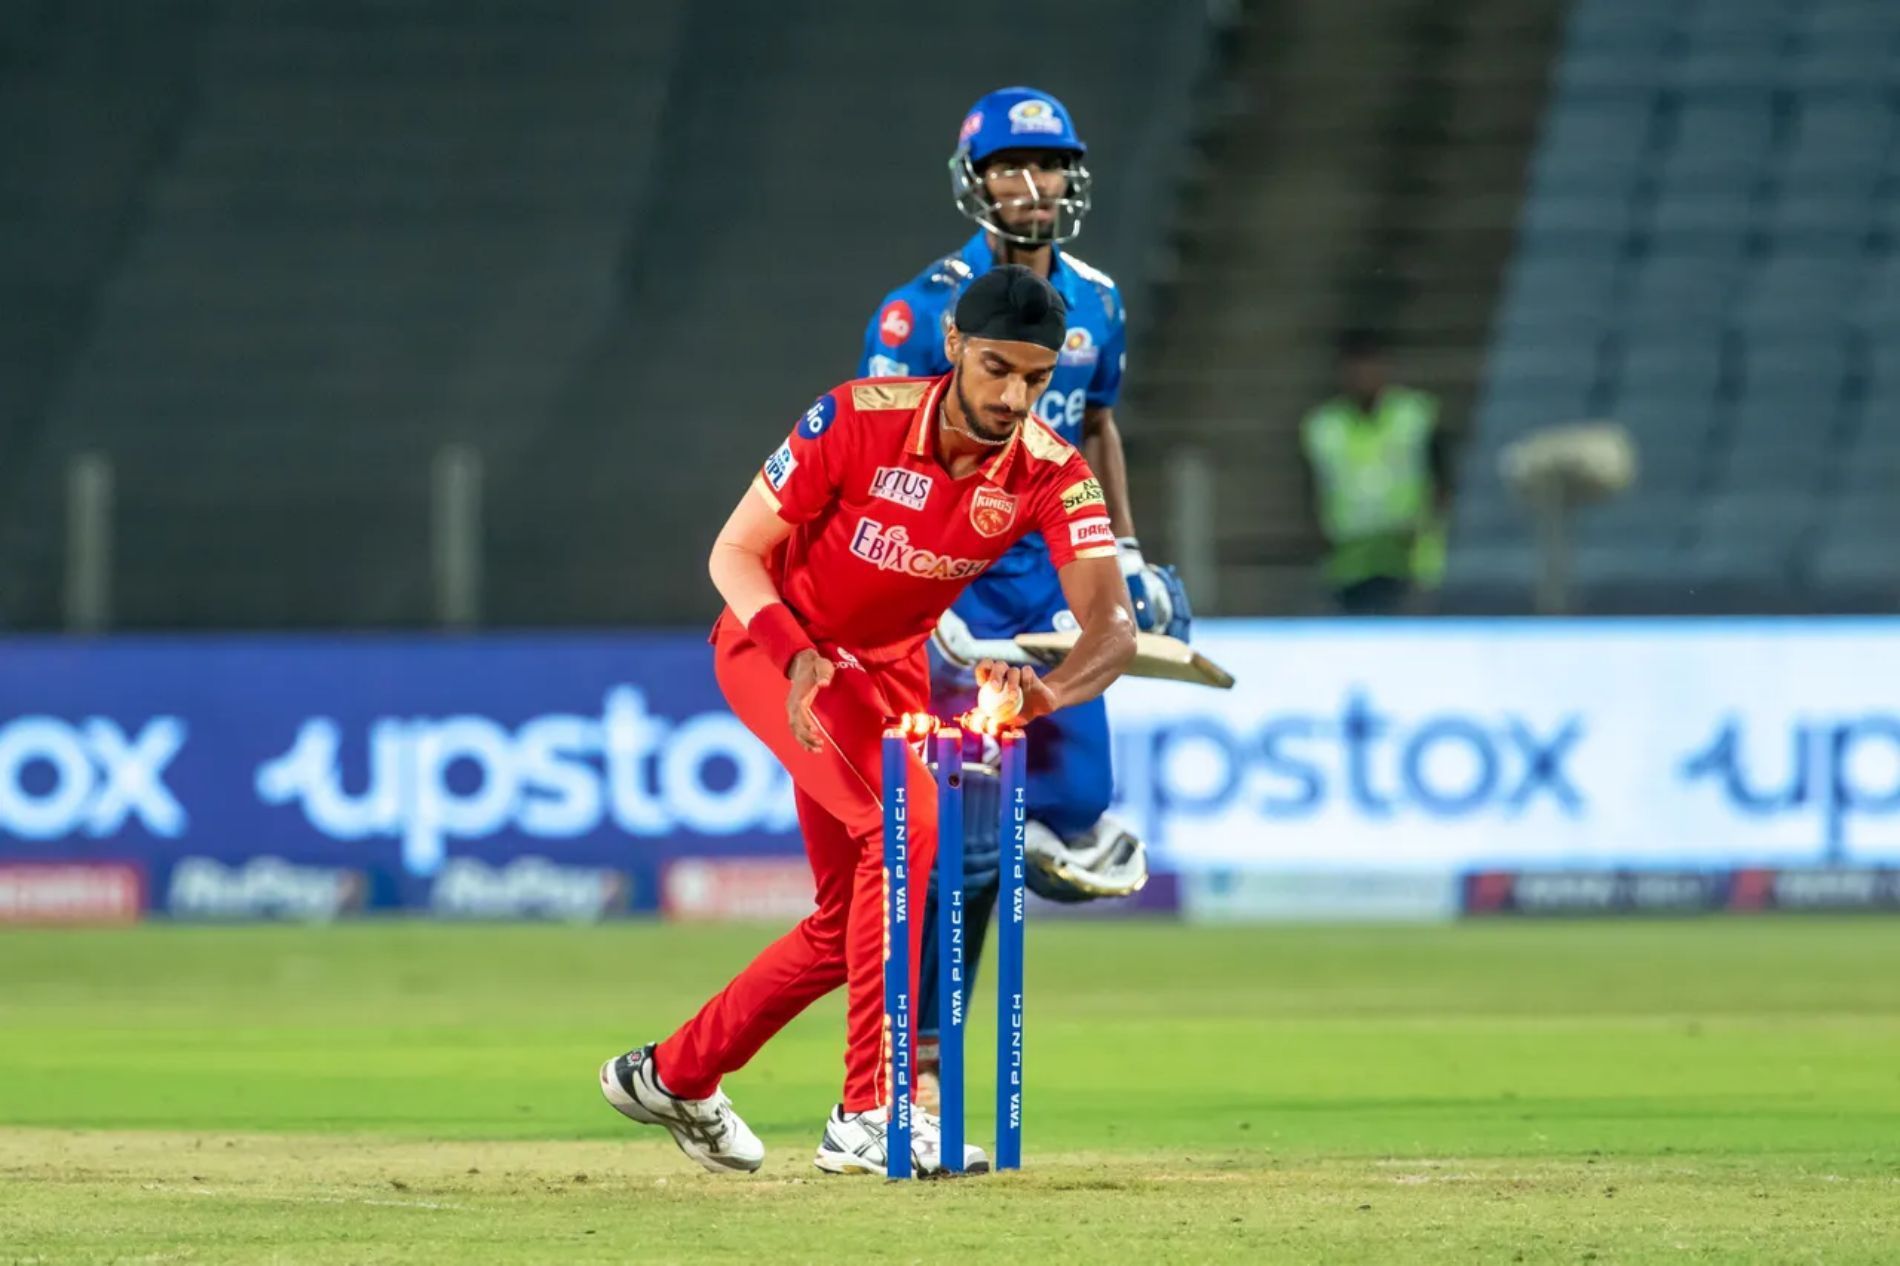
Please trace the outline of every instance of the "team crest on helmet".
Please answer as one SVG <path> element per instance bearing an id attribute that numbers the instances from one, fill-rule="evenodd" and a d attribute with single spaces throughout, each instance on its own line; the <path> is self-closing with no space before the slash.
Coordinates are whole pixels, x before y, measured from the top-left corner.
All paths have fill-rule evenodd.
<path id="1" fill-rule="evenodd" d="M 1032 98 L 1020 102 L 1010 108 L 1008 115 L 1012 133 L 1061 134 L 1064 130 L 1062 120 L 1048 101 Z"/>
<path id="2" fill-rule="evenodd" d="M 971 502 L 970 517 L 973 527 L 985 537 L 996 537 L 1008 530 L 1014 520 L 1016 512 L 1016 499 L 1011 495 L 991 487 L 985 486 L 977 489 Z"/>

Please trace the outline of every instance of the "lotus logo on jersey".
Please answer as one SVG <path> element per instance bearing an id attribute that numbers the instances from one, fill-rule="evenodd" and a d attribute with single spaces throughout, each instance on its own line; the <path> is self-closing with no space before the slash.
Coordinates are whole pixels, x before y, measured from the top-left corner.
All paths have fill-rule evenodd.
<path id="1" fill-rule="evenodd" d="M 1014 520 L 1016 509 L 1016 498 L 1006 493 L 986 486 L 977 488 L 970 505 L 970 521 L 979 533 L 987 537 L 996 537 L 1005 532 Z"/>
<path id="2" fill-rule="evenodd" d="M 1099 358 L 1099 350 L 1094 344 L 1090 331 L 1085 327 L 1073 327 L 1068 330 L 1062 348 L 1059 353 L 1059 363 L 1066 365 L 1083 365 L 1092 364 Z"/>
<path id="3" fill-rule="evenodd" d="M 902 468 L 878 467 L 870 488 L 870 495 L 916 510 L 923 510 L 935 481 L 927 474 Z"/>
<path id="4" fill-rule="evenodd" d="M 1018 103 L 1009 110 L 1008 115 L 1012 133 L 1028 133 L 1061 134 L 1064 129 L 1062 121 L 1049 102 L 1039 99 L 1030 99 Z"/>
<path id="5" fill-rule="evenodd" d="M 851 543 L 851 553 L 883 570 L 925 579 L 952 581 L 965 580 L 981 572 L 988 564 L 987 560 L 955 558 L 909 544 L 907 529 L 901 526 L 886 527 L 875 520 L 864 518 L 858 524 Z"/>
<path id="6" fill-rule="evenodd" d="M 905 300 L 894 300 L 886 306 L 880 315 L 878 326 L 880 340 L 887 346 L 895 348 L 908 339 L 914 326 L 913 313 Z"/>

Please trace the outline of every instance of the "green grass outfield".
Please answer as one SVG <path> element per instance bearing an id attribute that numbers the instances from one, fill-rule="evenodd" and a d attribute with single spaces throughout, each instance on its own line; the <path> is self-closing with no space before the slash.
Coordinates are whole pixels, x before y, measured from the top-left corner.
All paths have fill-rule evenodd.
<path id="1" fill-rule="evenodd" d="M 117 931 L 0 932 L 0 1262 L 383 1262 L 905 1261 L 1886 1262 L 1900 1260 L 1900 921 L 1763 919 L 1685 923 L 1497 923 L 1428 928 L 1188 928 L 1170 924 L 1037 926 L 1030 931 L 1025 1172 L 909 1186 L 817 1176 L 809 1154 L 839 1081 L 839 1000 L 816 1007 L 727 1086 L 772 1153 L 757 1177 L 712 1176 L 687 1163 L 661 1134 L 625 1123 L 597 1097 L 596 1066 L 608 1054 L 666 1032 L 768 937 L 767 928 L 634 925 L 582 928 L 365 923 L 327 928 L 150 926 Z M 994 1007 L 978 992 L 971 1134 L 988 1144 Z"/>

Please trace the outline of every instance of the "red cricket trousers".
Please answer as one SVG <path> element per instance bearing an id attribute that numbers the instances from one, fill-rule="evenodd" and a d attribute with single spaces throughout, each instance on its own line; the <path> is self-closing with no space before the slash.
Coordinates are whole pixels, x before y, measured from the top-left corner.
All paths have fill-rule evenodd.
<path id="1" fill-rule="evenodd" d="M 716 674 L 724 696 L 739 719 L 776 754 L 794 780 L 799 823 L 816 884 L 816 911 L 767 948 L 657 1049 L 657 1070 L 666 1087 L 676 1095 L 700 1099 L 713 1093 L 723 1075 L 743 1067 L 770 1037 L 813 1002 L 844 983 L 849 988 L 843 1105 L 846 1111 L 867 1111 L 885 1102 L 888 1068 L 883 1019 L 883 982 L 885 883 L 882 861 L 881 741 L 886 717 L 929 708 L 928 667 L 923 649 L 898 662 L 865 666 L 829 647 L 821 648 L 838 667 L 832 683 L 818 693 L 812 709 L 826 741 L 822 752 L 807 752 L 793 737 L 787 715 L 788 680 L 752 642 L 731 612 L 722 613 L 713 633 Z M 925 893 L 936 849 L 935 784 L 914 752 L 910 759 L 909 845 L 911 998 L 916 998 Z"/>

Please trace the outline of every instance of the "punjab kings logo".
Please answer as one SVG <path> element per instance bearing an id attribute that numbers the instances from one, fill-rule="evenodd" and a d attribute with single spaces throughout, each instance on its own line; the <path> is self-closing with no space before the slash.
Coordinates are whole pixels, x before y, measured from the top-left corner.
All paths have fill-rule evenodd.
<path id="1" fill-rule="evenodd" d="M 882 570 L 923 579 L 958 581 L 970 578 L 988 567 L 988 560 L 955 558 L 910 544 L 907 529 L 902 526 L 888 527 L 870 518 L 862 518 L 855 529 L 850 548 L 854 555 Z"/>
<path id="2" fill-rule="evenodd" d="M 907 302 L 900 299 L 887 304 L 880 315 L 878 326 L 880 341 L 890 348 L 898 347 L 908 339 L 914 327 L 913 314 Z"/>
<path id="3" fill-rule="evenodd" d="M 1004 533 L 1013 522 L 1016 510 L 1016 498 L 997 489 L 984 486 L 976 490 L 970 505 L 970 520 L 975 529 L 985 537 L 995 537 Z"/>

